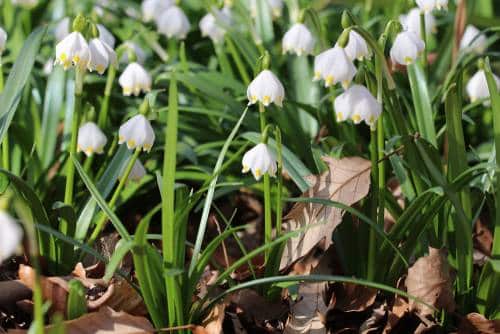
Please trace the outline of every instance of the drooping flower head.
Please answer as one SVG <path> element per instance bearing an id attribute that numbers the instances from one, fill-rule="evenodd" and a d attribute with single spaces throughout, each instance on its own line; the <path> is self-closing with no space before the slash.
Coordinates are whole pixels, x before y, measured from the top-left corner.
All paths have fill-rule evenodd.
<path id="1" fill-rule="evenodd" d="M 145 22 L 148 22 L 154 19 L 156 20 L 160 14 L 174 4 L 174 1 L 170 0 L 144 0 L 141 4 L 142 15 Z"/>
<path id="2" fill-rule="evenodd" d="M 247 97 L 250 105 L 260 102 L 266 107 L 273 103 L 280 107 L 281 107 L 285 94 L 284 88 L 282 84 L 278 78 L 269 70 L 263 70 L 249 85 L 247 89 Z"/>
<path id="3" fill-rule="evenodd" d="M 121 63 L 127 63 L 131 62 L 131 59 L 129 59 L 129 53 L 133 53 L 136 62 L 140 63 L 140 64 L 144 63 L 144 62 L 146 58 L 146 54 L 144 50 L 137 44 L 131 41 L 125 41 L 122 45 L 124 49 L 124 51 L 119 61 Z"/>
<path id="4" fill-rule="evenodd" d="M 478 54 L 482 54 L 486 50 L 487 46 L 487 39 L 485 35 L 478 29 L 474 26 L 468 25 L 465 30 L 462 38 L 460 44 L 460 49 L 467 51 L 472 51 Z"/>
<path id="5" fill-rule="evenodd" d="M 300 23 L 296 23 L 286 32 L 284 36 L 282 41 L 282 45 L 283 53 L 291 52 L 297 54 L 298 56 L 310 54 L 313 52 L 315 43 L 315 38 L 309 30 L 304 24 Z"/>
<path id="6" fill-rule="evenodd" d="M 400 22 L 405 30 L 413 32 L 422 38 L 421 33 L 420 14 L 420 10 L 417 8 L 413 8 L 405 15 L 400 15 Z M 427 12 L 424 14 L 425 30 L 426 34 L 429 35 L 436 32 L 436 21 L 433 14 L 431 12 Z"/>
<path id="7" fill-rule="evenodd" d="M 95 123 L 91 122 L 86 122 L 78 129 L 77 152 L 84 151 L 85 155 L 90 156 L 94 153 L 100 154 L 103 153 L 103 149 L 107 142 L 107 138 L 101 130 Z"/>
<path id="8" fill-rule="evenodd" d="M 110 48 L 114 48 L 116 40 L 112 33 L 104 26 L 101 24 L 96 24 L 99 34 L 99 36 L 98 38 L 107 44 Z"/>
<path id="9" fill-rule="evenodd" d="M 371 51 L 363 37 L 353 30 L 349 31 L 349 40 L 347 44 L 344 49 L 347 55 L 351 61 L 354 61 L 355 59 L 362 60 L 366 58 L 370 59 L 371 55 Z"/>
<path id="10" fill-rule="evenodd" d="M 323 52 L 316 57 L 314 63 L 314 81 L 323 80 L 325 81 L 325 87 L 329 87 L 337 83 L 341 83 L 344 88 L 348 87 L 355 75 L 357 71 L 354 65 L 348 56 L 344 48 L 336 46 Z"/>
<path id="11" fill-rule="evenodd" d="M 363 121 L 372 128 L 373 128 L 382 111 L 381 105 L 373 96 L 366 87 L 359 85 L 353 85 L 336 98 L 334 103 L 336 116 L 338 122 L 344 121 L 350 118 L 356 125 Z"/>
<path id="12" fill-rule="evenodd" d="M 90 41 L 89 46 L 89 61 L 87 67 L 89 71 L 96 71 L 102 75 L 109 65 L 113 65 L 116 64 L 116 54 L 112 48 L 100 38 L 95 38 Z"/>
<path id="13" fill-rule="evenodd" d="M 145 151 L 150 151 L 153 145 L 155 140 L 155 136 L 154 131 L 148 119 L 144 115 L 140 114 L 131 118 L 126 122 L 120 126 L 119 131 L 119 144 L 125 143 L 129 149 L 141 148 Z"/>
<path id="14" fill-rule="evenodd" d="M 203 37 L 208 36 L 214 43 L 218 43 L 223 41 L 226 31 L 225 27 L 230 25 L 232 21 L 230 9 L 227 7 L 221 10 L 214 8 L 212 12 L 208 13 L 200 20 L 199 25 L 200 30 Z"/>
<path id="15" fill-rule="evenodd" d="M 56 58 L 55 63 L 63 66 L 65 70 L 73 66 L 77 66 L 81 68 L 86 68 L 90 57 L 89 52 L 89 47 L 87 42 L 81 33 L 76 30 L 68 35 L 56 45 Z"/>
<path id="16" fill-rule="evenodd" d="M 425 47 L 425 43 L 413 32 L 409 31 L 405 31 L 398 34 L 395 39 L 392 47 L 390 51 L 390 55 L 393 62 L 402 65 L 408 65 L 414 63 L 416 60 L 422 53 Z"/>
<path id="17" fill-rule="evenodd" d="M 6 259 L 15 253 L 20 244 L 22 240 L 23 232 L 21 228 L 17 223 L 8 213 L 4 211 L 0 211 L 0 264 Z"/>
<path id="18" fill-rule="evenodd" d="M 159 32 L 167 36 L 167 38 L 185 39 L 190 29 L 190 24 L 188 18 L 180 7 L 173 5 L 175 6 L 171 6 L 163 12 L 161 14 L 158 18 L 157 24 Z"/>
<path id="19" fill-rule="evenodd" d="M 263 143 L 260 143 L 245 153 L 243 157 L 242 162 L 243 167 L 242 172 L 245 173 L 251 171 L 253 175 L 257 181 L 266 173 L 273 177 L 275 176 L 277 170 L 277 166 L 276 161 L 270 151 L 267 145 Z"/>
<path id="20" fill-rule="evenodd" d="M 480 70 L 474 74 L 469 80 L 466 86 L 466 91 L 471 101 L 474 102 L 480 99 L 490 99 L 490 94 L 485 73 L 484 70 Z M 500 78 L 493 74 L 493 76 L 497 86 L 498 91 L 500 88 Z M 490 101 L 488 100 L 484 102 L 484 106 L 490 106 Z"/>
<path id="21" fill-rule="evenodd" d="M 151 89 L 152 80 L 151 77 L 145 69 L 141 65 L 136 62 L 133 62 L 128 65 L 120 76 L 119 79 L 119 83 L 122 88 L 124 96 L 129 96 L 133 94 L 136 96 L 142 92 L 149 92 Z"/>

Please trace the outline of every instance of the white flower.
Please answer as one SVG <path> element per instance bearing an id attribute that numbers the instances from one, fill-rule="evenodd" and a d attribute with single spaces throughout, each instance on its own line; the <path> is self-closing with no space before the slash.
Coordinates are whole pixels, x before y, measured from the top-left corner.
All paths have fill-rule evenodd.
<path id="1" fill-rule="evenodd" d="M 129 149 L 133 149 L 137 147 L 141 148 L 145 151 L 150 151 L 153 145 L 155 140 L 155 136 L 154 131 L 148 119 L 142 114 L 138 114 L 130 119 L 119 127 L 119 144 L 126 143 Z"/>
<path id="2" fill-rule="evenodd" d="M 156 20 L 161 13 L 173 5 L 173 0 L 144 0 L 141 4 L 142 15 L 145 22 L 148 22 L 154 19 Z"/>
<path id="3" fill-rule="evenodd" d="M 460 43 L 460 50 L 469 50 L 479 54 L 483 53 L 487 47 L 487 39 L 485 35 L 478 29 L 475 26 L 469 25 L 466 28 L 463 36 Z"/>
<path id="4" fill-rule="evenodd" d="M 54 35 L 56 39 L 57 43 L 58 42 L 64 39 L 70 32 L 70 18 L 68 17 L 64 17 L 63 19 L 59 21 L 54 30 Z"/>
<path id="5" fill-rule="evenodd" d="M 353 30 L 351 30 L 349 34 L 349 39 L 348 44 L 344 47 L 345 52 L 349 58 L 353 61 L 356 59 L 361 60 L 365 58 L 371 58 L 371 50 L 369 49 L 367 44 L 363 37 Z"/>
<path id="6" fill-rule="evenodd" d="M 91 122 L 86 122 L 78 129 L 77 152 L 84 151 L 85 155 L 90 156 L 94 153 L 100 154 L 103 153 L 103 149 L 107 142 L 107 138 L 101 130 L 95 123 Z"/>
<path id="7" fill-rule="evenodd" d="M 474 74 L 469 80 L 466 86 L 466 90 L 471 102 L 475 102 L 477 100 L 482 99 L 486 99 L 490 97 L 490 94 L 485 73 L 483 70 L 480 70 Z M 493 74 L 494 79 L 497 85 L 497 90 L 500 90 L 500 80 L 497 76 Z M 490 105 L 490 101 L 485 101 L 484 103 L 485 107 Z"/>
<path id="8" fill-rule="evenodd" d="M 106 68 L 110 65 L 116 63 L 116 54 L 112 48 L 100 38 L 95 38 L 90 41 L 89 46 L 89 61 L 87 67 L 90 71 L 96 70 L 99 74 L 103 74 Z"/>
<path id="9" fill-rule="evenodd" d="M 144 62 L 146 58 L 146 54 L 142 48 L 135 43 L 131 41 L 126 41 L 122 44 L 124 47 L 124 51 L 122 56 L 120 59 L 120 63 L 129 63 L 130 61 L 129 56 L 129 52 L 133 52 L 135 55 L 136 61 L 139 63 L 144 63 Z"/>
<path id="10" fill-rule="evenodd" d="M 382 111 L 381 105 L 365 87 L 360 85 L 353 85 L 336 98 L 334 104 L 338 123 L 339 122 L 350 119 L 356 124 L 358 124 L 363 121 L 372 128 L 373 128 L 378 118 Z"/>
<path id="11" fill-rule="evenodd" d="M 127 182 L 133 181 L 134 182 L 138 182 L 146 175 L 146 171 L 143 165 L 140 161 L 139 159 L 136 159 L 127 179 Z M 128 164 L 129 163 L 125 164 L 121 171 L 120 175 L 120 179 L 122 179 L 125 173 L 125 170 Z"/>
<path id="12" fill-rule="evenodd" d="M 269 7 L 274 18 L 277 18 L 281 17 L 284 5 L 283 0 L 265 0 L 265 1 Z M 258 16 L 257 15 L 257 0 L 250 0 L 250 7 L 251 15 L 254 17 Z"/>
<path id="13" fill-rule="evenodd" d="M 292 52 L 296 53 L 299 56 L 303 54 L 311 54 L 313 51 L 315 43 L 315 38 L 309 30 L 305 25 L 300 23 L 296 23 L 286 32 L 284 36 L 282 41 L 282 45 L 283 53 Z"/>
<path id="14" fill-rule="evenodd" d="M 420 11 L 418 8 L 414 8 L 409 11 L 407 15 L 400 15 L 400 21 L 405 31 L 406 30 L 411 31 L 415 33 L 422 38 L 421 33 L 420 15 Z M 427 35 L 429 35 L 436 32 L 436 20 L 431 12 L 427 12 L 424 14 L 425 26 L 425 30 Z"/>
<path id="15" fill-rule="evenodd" d="M 269 70 L 263 70 L 249 85 L 247 89 L 247 97 L 249 101 L 249 105 L 255 104 L 259 100 L 263 105 L 267 107 L 271 103 L 275 103 L 277 106 L 282 107 L 282 103 L 285 96 L 284 88 L 282 84 L 276 76 Z"/>
<path id="16" fill-rule="evenodd" d="M 325 81 L 325 87 L 329 87 L 340 82 L 344 88 L 348 87 L 355 75 L 357 71 L 354 65 L 343 48 L 336 46 L 335 47 L 325 51 L 318 55 L 316 57 L 314 61 L 314 81 L 322 79 Z"/>
<path id="17" fill-rule="evenodd" d="M 30 9 L 36 7 L 38 4 L 38 0 L 11 0 L 11 3 L 14 5 L 21 6 Z"/>
<path id="18" fill-rule="evenodd" d="M 185 39 L 186 36 L 190 29 L 190 24 L 188 19 L 182 9 L 175 5 L 170 7 L 166 10 L 159 16 L 157 24 L 159 32 L 165 34 L 169 38 L 174 37 L 178 39 Z"/>
<path id="19" fill-rule="evenodd" d="M 119 78 L 119 83 L 122 88 L 124 96 L 130 96 L 132 93 L 136 96 L 140 94 L 141 91 L 147 92 L 151 90 L 151 84 L 152 80 L 151 77 L 145 69 L 141 65 L 135 62 L 129 64 Z"/>
<path id="20" fill-rule="evenodd" d="M 200 30 L 203 37 L 207 36 L 212 39 L 213 42 L 218 43 L 222 41 L 226 32 L 225 27 L 231 25 L 231 13 L 228 7 L 221 10 L 213 9 L 213 13 L 208 13 L 200 20 L 199 25 Z"/>
<path id="21" fill-rule="evenodd" d="M 81 33 L 75 31 L 68 35 L 56 45 L 56 58 L 55 63 L 63 66 L 65 70 L 72 66 L 78 66 L 84 69 L 87 65 L 89 60 L 89 48 L 87 43 L 85 39 Z"/>
<path id="22" fill-rule="evenodd" d="M 2 54 L 5 49 L 7 38 L 8 36 L 4 29 L 0 27 L 0 55 Z"/>
<path id="23" fill-rule="evenodd" d="M 99 38 L 109 46 L 112 48 L 116 47 L 115 46 L 115 43 L 116 41 L 114 37 L 110 31 L 102 25 L 100 24 L 98 24 L 96 25 L 99 32 Z"/>
<path id="24" fill-rule="evenodd" d="M 413 63 L 420 55 L 423 51 L 425 47 L 425 43 L 413 32 L 409 31 L 405 31 L 398 34 L 396 38 L 390 51 L 391 60 L 396 63 L 403 65 L 408 65 Z"/>
<path id="25" fill-rule="evenodd" d="M 444 9 L 442 10 L 446 10 L 448 7 L 448 0 L 436 0 L 436 8 L 439 10 Z"/>
<path id="26" fill-rule="evenodd" d="M 246 173 L 250 170 L 257 181 L 266 173 L 274 177 L 276 173 L 277 169 L 276 161 L 272 155 L 267 145 L 263 143 L 260 143 L 245 153 L 243 157 L 242 162 L 243 167 L 242 172 Z"/>
<path id="27" fill-rule="evenodd" d="M 21 228 L 11 216 L 7 213 L 3 211 L 0 211 L 0 263 L 15 253 L 18 247 L 22 240 L 23 232 Z"/>
<path id="28" fill-rule="evenodd" d="M 416 0 L 416 2 L 421 11 L 428 12 L 429 12 L 435 9 L 436 7 L 436 0 Z"/>

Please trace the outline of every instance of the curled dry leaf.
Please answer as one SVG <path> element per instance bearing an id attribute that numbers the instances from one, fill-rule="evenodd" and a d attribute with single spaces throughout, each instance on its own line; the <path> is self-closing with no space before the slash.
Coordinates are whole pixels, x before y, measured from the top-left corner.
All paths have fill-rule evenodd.
<path id="1" fill-rule="evenodd" d="M 452 283 L 453 281 L 450 271 L 450 267 L 446 259 L 444 250 L 437 249 L 429 247 L 429 256 L 420 257 L 413 266 L 409 268 L 406 283 L 408 293 L 418 298 L 424 302 L 439 309 L 443 309 L 451 313 L 455 308 Z M 424 316 L 433 314 L 433 310 L 427 306 L 410 299 L 410 309 L 415 311 Z"/>
<path id="2" fill-rule="evenodd" d="M 67 334 L 114 334 L 118 333 L 123 334 L 134 334 L 151 333 L 155 332 L 154 328 L 146 318 L 133 316 L 124 312 L 114 312 L 111 308 L 105 307 L 96 312 L 87 314 L 79 318 L 64 322 L 65 332 Z M 7 332 L 10 334 L 22 334 L 27 333 L 27 331 L 15 330 Z M 45 332 L 49 333 L 53 326 L 49 326 L 45 328 Z"/>
<path id="3" fill-rule="evenodd" d="M 324 297 L 326 283 L 301 283 L 298 291 L 299 299 L 292 305 L 290 317 L 284 332 L 286 334 L 326 334 L 327 330 L 325 326 L 325 321 L 324 316 L 327 311 L 327 306 Z"/>
<path id="4" fill-rule="evenodd" d="M 342 221 L 343 210 L 337 208 L 315 203 L 302 203 L 296 203 L 285 219 L 283 232 L 295 231 L 308 226 L 312 227 L 302 232 L 297 237 L 288 239 L 281 261 L 280 268 L 286 268 L 310 252 L 320 241 L 324 240 L 326 249 L 331 243 L 331 236 L 334 230 Z M 351 157 L 338 160 L 330 157 L 322 157 L 328 166 L 329 170 L 320 175 L 314 175 L 307 178 L 312 187 L 301 197 L 318 198 L 339 202 L 350 206 L 365 197 L 368 193 L 370 185 L 370 178 L 371 162 L 358 157 Z"/>
<path id="5" fill-rule="evenodd" d="M 128 282 L 123 279 L 117 279 L 119 278 L 113 280 L 106 291 L 101 297 L 94 301 L 88 301 L 88 306 L 90 310 L 94 310 L 106 305 L 117 311 L 123 311 L 135 315 L 144 316 L 148 314 L 147 309 L 142 298 L 139 294 Z"/>
<path id="6" fill-rule="evenodd" d="M 490 320 L 486 318 L 482 315 L 478 313 L 471 313 L 461 320 L 460 325 L 458 330 L 458 334 L 496 334 L 500 333 L 500 320 Z"/>

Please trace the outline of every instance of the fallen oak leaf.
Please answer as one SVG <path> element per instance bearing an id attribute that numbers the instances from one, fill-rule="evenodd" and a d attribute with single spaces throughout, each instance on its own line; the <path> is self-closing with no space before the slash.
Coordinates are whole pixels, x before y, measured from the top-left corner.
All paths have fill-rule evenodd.
<path id="1" fill-rule="evenodd" d="M 429 255 L 419 258 L 408 270 L 408 275 L 406 279 L 407 290 L 408 294 L 416 297 L 427 304 L 433 306 L 438 309 L 443 309 L 451 313 L 455 308 L 455 303 L 453 294 L 452 277 L 450 273 L 450 267 L 447 261 L 444 250 L 429 247 Z M 422 316 L 434 314 L 434 310 L 418 301 L 410 300 L 409 305 L 411 310 L 415 311 Z"/>
<path id="2" fill-rule="evenodd" d="M 298 290 L 298 295 L 302 298 L 294 303 L 291 308 L 291 314 L 289 320 L 286 325 L 284 333 L 287 334 L 326 334 L 327 330 L 325 326 L 325 321 L 324 316 L 327 311 L 327 306 L 324 299 L 324 294 L 327 283 L 301 283 Z"/>
<path id="3" fill-rule="evenodd" d="M 219 303 L 215 305 L 207 316 L 203 321 L 201 326 L 196 326 L 193 330 L 194 334 L 223 334 L 222 327 L 225 315 L 226 303 L 222 302 L 224 303 Z"/>
<path id="4" fill-rule="evenodd" d="M 465 318 L 461 319 L 460 324 L 458 330 L 458 334 L 495 334 L 500 333 L 500 320 L 490 320 L 486 318 L 482 315 L 478 313 L 469 313 Z"/>
<path id="5" fill-rule="evenodd" d="M 343 209 L 327 206 L 316 203 L 298 202 L 285 218 L 283 225 L 283 233 L 299 230 L 305 227 L 318 224 L 300 233 L 297 237 L 288 239 L 281 259 L 280 268 L 283 269 L 288 267 L 296 261 L 309 253 L 320 241 L 325 240 L 325 249 L 331 245 L 331 236 L 334 230 L 342 222 Z M 344 158 L 339 160 L 329 157 L 322 157 L 323 161 L 328 165 L 329 170 L 319 175 L 308 176 L 307 181 L 311 184 L 311 188 L 301 196 L 304 197 L 326 199 L 342 203 L 349 206 L 363 199 L 369 193 L 370 181 L 371 162 L 367 160 L 357 157 Z"/>

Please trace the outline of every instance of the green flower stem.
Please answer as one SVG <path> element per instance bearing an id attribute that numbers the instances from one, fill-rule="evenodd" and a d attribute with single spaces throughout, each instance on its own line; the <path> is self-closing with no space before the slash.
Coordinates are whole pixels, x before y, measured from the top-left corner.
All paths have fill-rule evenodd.
<path id="1" fill-rule="evenodd" d="M 135 149 L 134 153 L 129 160 L 127 165 L 117 187 L 114 192 L 108 204 L 110 208 L 114 208 L 119 197 L 124 187 L 128 180 L 129 176 L 138 157 L 141 151 L 139 147 Z M 99 219 L 89 239 L 88 244 L 92 245 L 99 236 L 104 227 L 107 220 L 107 216 L 105 214 L 101 214 Z"/>
<path id="2" fill-rule="evenodd" d="M 263 174 L 264 201 L 264 227 L 265 229 L 264 240 L 266 244 L 272 241 L 272 223 L 271 200 L 270 177 L 268 173 Z M 266 111 L 265 106 L 261 103 L 259 103 L 260 127 L 263 135 L 266 130 L 267 123 L 266 120 Z M 271 249 L 267 249 L 265 253 L 265 262 L 268 262 Z M 264 136 L 264 143 L 267 144 L 267 136 Z"/>
<path id="3" fill-rule="evenodd" d="M 179 243 L 183 243 L 185 240 L 176 240 L 175 221 L 175 183 L 178 127 L 178 91 L 175 70 L 171 75 L 169 89 L 169 99 L 167 123 L 165 134 L 162 187 L 162 248 L 165 266 L 165 271 L 175 269 L 177 256 L 176 251 L 179 247 Z M 184 320 L 182 300 L 182 290 L 180 286 L 177 277 L 168 274 L 164 275 L 167 294 L 168 318 L 169 326 L 183 325 Z"/>
<path id="4" fill-rule="evenodd" d="M 250 78 L 248 73 L 242 60 L 240 55 L 235 46 L 231 38 L 232 37 L 226 36 L 225 41 L 226 41 L 226 45 L 235 63 L 239 73 L 246 87 L 247 86 L 248 86 L 250 82 Z"/>
<path id="5" fill-rule="evenodd" d="M 109 103 L 115 77 L 116 77 L 116 70 L 115 66 L 111 65 L 108 69 L 107 79 L 105 88 L 104 97 L 102 102 L 100 111 L 98 119 L 98 126 L 102 129 L 106 128 L 107 121 L 109 108 Z"/>
<path id="6" fill-rule="evenodd" d="M 372 165 L 372 181 L 373 185 L 372 189 L 374 189 L 372 197 L 371 210 L 371 217 L 374 222 L 376 222 L 378 217 L 378 182 L 379 178 L 378 157 L 378 138 L 377 131 L 371 131 L 371 135 L 370 154 Z M 375 276 L 376 266 L 377 240 L 376 236 L 376 232 L 372 227 L 369 230 L 368 259 L 367 280 L 374 280 Z"/>
<path id="7" fill-rule="evenodd" d="M 10 170 L 10 156 L 9 143 L 8 130 L 5 134 L 2 144 L 2 167 L 6 170 Z M 0 55 L 0 92 L 4 91 L 3 90 L 4 84 L 3 65 L 3 61 Z"/>

